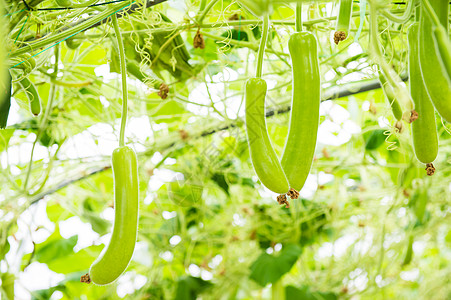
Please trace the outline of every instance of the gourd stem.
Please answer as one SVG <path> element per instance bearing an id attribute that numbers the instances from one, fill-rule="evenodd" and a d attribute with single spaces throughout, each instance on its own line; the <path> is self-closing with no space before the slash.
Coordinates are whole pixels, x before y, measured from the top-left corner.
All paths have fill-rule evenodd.
<path id="1" fill-rule="evenodd" d="M 34 152 L 37 141 L 40 139 L 42 134 L 47 126 L 47 121 L 50 114 L 51 108 L 52 108 L 54 99 L 56 95 L 56 84 L 51 83 L 50 91 L 46 109 L 42 118 L 40 121 L 39 126 L 38 132 L 32 146 L 29 163 L 25 180 L 24 179 L 23 190 L 27 192 L 27 189 L 32 169 Z M 51 75 L 52 78 L 56 78 L 58 71 L 58 65 L 60 53 L 59 49 L 61 49 L 57 43 L 54 48 L 55 62 L 53 72 Z"/>
<path id="2" fill-rule="evenodd" d="M 219 0 L 211 0 L 209 4 L 207 6 L 203 11 L 201 15 L 198 17 L 197 22 L 199 25 L 202 24 L 203 21 L 207 14 L 218 1 Z"/>
<path id="3" fill-rule="evenodd" d="M 265 15 L 263 19 L 263 31 L 262 35 L 258 52 L 257 63 L 256 75 L 257 79 L 262 77 L 263 59 L 269 28 L 269 16 Z"/>
<path id="4" fill-rule="evenodd" d="M 413 11 L 415 7 L 415 2 L 417 2 L 417 0 L 409 0 L 405 11 L 402 16 L 398 16 L 393 14 L 389 11 L 385 9 L 382 10 L 382 15 L 384 16 L 391 21 L 397 23 L 403 24 L 407 22 L 410 18 L 412 15 Z"/>
<path id="5" fill-rule="evenodd" d="M 282 279 L 279 279 L 278 281 L 272 284 L 271 293 L 272 291 L 272 300 L 285 300 L 285 290 L 282 281 Z"/>
<path id="6" fill-rule="evenodd" d="M 126 72 L 126 67 L 124 47 L 122 39 L 120 30 L 118 25 L 117 18 L 116 14 L 112 14 L 112 21 L 115 33 L 117 40 L 119 51 L 120 65 L 122 81 L 122 91 L 123 97 L 122 106 L 121 125 L 120 129 L 119 146 L 122 147 L 126 144 L 124 142 L 124 138 L 127 116 L 127 105 L 128 95 L 127 91 Z"/>
<path id="7" fill-rule="evenodd" d="M 199 8 L 199 13 L 203 12 L 203 10 L 204 10 L 206 6 L 207 0 L 201 0 L 201 2 Z"/>
<path id="8" fill-rule="evenodd" d="M 415 22 L 419 22 L 420 20 L 421 6 L 417 6 L 415 10 Z"/>
<path id="9" fill-rule="evenodd" d="M 295 20 L 295 28 L 296 32 L 301 32 L 302 30 L 302 2 L 298 2 L 297 4 L 296 2 Z"/>
<path id="10" fill-rule="evenodd" d="M 374 61 L 378 64 L 384 73 L 386 77 L 388 82 L 394 90 L 396 96 L 401 103 L 403 107 L 410 111 L 413 107 L 412 99 L 404 87 L 400 85 L 401 80 L 398 76 L 394 76 L 392 68 L 389 65 L 384 59 L 382 54 L 377 36 L 378 32 L 377 14 L 376 1 L 372 0 L 370 4 L 370 44 L 370 48 L 374 57 Z"/>
<path id="11" fill-rule="evenodd" d="M 440 27 L 441 25 L 441 23 L 437 15 L 431 5 L 429 1 L 430 0 L 422 0 L 422 2 L 426 11 L 431 19 L 434 26 L 435 27 Z"/>

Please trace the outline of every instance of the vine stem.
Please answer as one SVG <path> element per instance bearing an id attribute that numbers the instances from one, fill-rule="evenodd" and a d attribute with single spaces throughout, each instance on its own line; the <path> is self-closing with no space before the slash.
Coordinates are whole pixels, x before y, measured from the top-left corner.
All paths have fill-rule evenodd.
<path id="1" fill-rule="evenodd" d="M 296 32 L 301 32 L 302 30 L 302 2 L 298 2 L 297 4 L 296 2 L 295 20 L 295 28 Z"/>
<path id="2" fill-rule="evenodd" d="M 410 18 L 411 17 L 415 7 L 415 2 L 417 2 L 417 0 L 409 0 L 405 11 L 402 16 L 398 16 L 385 9 L 382 10 L 382 15 L 384 16 L 391 21 L 397 23 L 405 24 Z"/>
<path id="3" fill-rule="evenodd" d="M 257 62 L 256 77 L 261 79 L 262 75 L 263 63 L 263 58 L 267 40 L 269 28 L 269 16 L 265 15 L 263 19 L 263 31 L 262 35 L 258 52 Z"/>
<path id="4" fill-rule="evenodd" d="M 100 21 L 121 10 L 128 6 L 130 6 L 132 2 L 124 1 L 112 6 L 104 11 L 93 17 L 69 29 L 55 34 L 44 39 L 39 40 L 35 43 L 31 43 L 11 53 L 9 57 L 11 58 L 16 57 L 23 54 L 53 43 L 59 43 L 72 36 L 76 34 L 89 28 Z M 53 46 L 52 44 L 51 46 L 33 55 L 33 57 Z"/>
<path id="5" fill-rule="evenodd" d="M 378 32 L 377 13 L 377 5 L 375 0 L 372 0 L 370 4 L 370 47 L 372 51 L 374 61 L 378 64 L 384 73 L 386 77 L 388 82 L 392 87 L 398 100 L 402 103 L 405 109 L 410 112 L 413 108 L 413 103 L 409 93 L 405 87 L 400 83 L 402 82 L 398 75 L 393 75 L 394 71 L 385 60 L 382 54 L 377 36 Z"/>
<path id="6" fill-rule="evenodd" d="M 272 295 L 272 300 L 285 300 L 285 292 L 284 288 L 281 277 L 278 281 L 272 284 L 272 289 L 271 287 Z"/>
<path id="7" fill-rule="evenodd" d="M 32 146 L 29 163 L 25 180 L 24 179 L 23 190 L 26 192 L 31 173 L 32 169 L 34 152 L 37 142 L 41 136 L 45 129 L 47 125 L 46 123 L 48 119 L 53 103 L 56 93 L 56 85 L 51 82 L 51 86 L 48 100 L 45 112 L 40 122 L 38 132 Z M 56 45 L 54 49 L 55 57 L 55 63 L 53 73 L 51 74 L 54 79 L 57 75 L 58 71 L 59 53 L 60 53 L 59 49 L 59 45 Z"/>
<path id="8" fill-rule="evenodd" d="M 120 29 L 118 23 L 116 14 L 112 14 L 112 20 L 113 26 L 117 40 L 119 51 L 120 65 L 122 81 L 122 92 L 123 96 L 122 107 L 121 126 L 120 129 L 119 146 L 121 147 L 125 146 L 124 139 L 127 116 L 128 93 L 127 93 L 126 70 L 125 52 L 121 34 Z"/>
<path id="9" fill-rule="evenodd" d="M 441 26 L 441 23 L 437 15 L 431 5 L 429 1 L 430 0 L 421 0 L 424 5 L 424 7 L 428 14 L 431 19 L 432 19 L 432 23 L 433 23 L 435 27 L 437 27 Z"/>
<path id="10" fill-rule="evenodd" d="M 208 13 L 218 1 L 219 0 L 211 0 L 209 4 L 206 7 L 198 18 L 197 21 L 198 24 L 202 24 L 202 23 L 204 19 Z"/>
<path id="11" fill-rule="evenodd" d="M 57 42 L 61 42 L 70 37 L 74 37 L 76 39 L 97 38 L 105 36 L 104 34 L 94 35 L 90 35 L 86 37 L 77 36 L 77 33 L 96 27 L 104 23 L 104 18 L 109 17 L 102 13 L 103 18 L 98 18 L 98 15 L 95 16 L 96 20 L 92 21 L 89 19 L 85 21 L 78 22 L 74 24 L 70 24 L 56 35 L 52 35 L 52 33 L 44 34 L 42 38 L 36 41 L 31 42 L 26 42 L 18 40 L 19 45 L 25 44 L 18 49 L 11 52 L 10 57 L 15 57 L 25 53 L 33 51 L 35 49 L 46 47 L 51 44 Z M 205 28 L 217 28 L 222 26 L 226 27 L 251 25 L 254 26 L 260 25 L 261 20 L 241 20 L 237 21 L 220 22 L 201 24 L 191 23 L 184 25 L 176 25 L 163 28 L 158 28 L 141 30 L 127 31 L 122 32 L 123 34 L 130 33 L 144 32 L 149 33 L 170 32 L 178 29 L 182 30 L 196 27 Z M 307 20 L 303 22 L 303 26 L 310 26 L 321 23 L 327 22 L 336 18 L 336 16 L 329 17 Z M 278 25 L 287 25 L 291 26 L 295 25 L 293 21 L 279 20 L 273 20 L 271 24 Z M 351 15 L 355 17 L 360 16 L 360 12 L 356 12 Z M 164 0 L 156 0 L 152 3 L 160 3 Z M 137 10 L 131 10 L 128 14 L 135 12 Z M 118 11 L 126 7 L 123 7 L 115 10 Z M 71 30 L 77 26 L 78 30 Z M 130 11 L 134 6 L 136 3 L 130 7 Z M 52 46 L 51 46 L 41 51 L 45 51 Z M 125 9 L 124 14 L 129 10 Z M 123 5 L 122 2 L 117 5 Z M 107 9 L 111 12 L 113 10 Z M 124 6 L 130 5 L 129 3 Z M 401 13 L 403 10 L 399 10 Z"/>

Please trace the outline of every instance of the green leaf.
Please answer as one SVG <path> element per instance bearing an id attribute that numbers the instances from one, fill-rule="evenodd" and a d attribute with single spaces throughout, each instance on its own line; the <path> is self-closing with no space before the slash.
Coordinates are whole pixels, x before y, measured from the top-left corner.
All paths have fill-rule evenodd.
<path id="1" fill-rule="evenodd" d="M 384 143 L 386 138 L 386 135 L 384 134 L 385 130 L 381 129 L 377 129 L 379 130 L 374 130 L 364 135 L 366 141 L 365 148 L 367 150 L 374 150 L 376 149 Z"/>
<path id="2" fill-rule="evenodd" d="M 58 203 L 56 203 L 48 202 L 46 208 L 47 216 L 49 220 L 56 223 L 56 222 L 68 219 L 68 218 L 74 216 L 66 210 Z"/>
<path id="3" fill-rule="evenodd" d="M 212 175 L 211 179 L 229 195 L 229 186 L 227 182 L 223 173 L 216 173 Z"/>
<path id="4" fill-rule="evenodd" d="M 265 286 L 269 283 L 273 283 L 280 279 L 285 273 L 289 272 L 297 260 L 302 251 L 302 250 L 298 245 L 292 244 L 287 244 L 289 245 L 284 245 L 282 250 L 278 256 L 270 255 L 266 253 L 261 254 L 254 263 L 250 266 L 251 272 L 250 278 L 258 283 L 262 286 Z"/>
<path id="5" fill-rule="evenodd" d="M 56 228 L 54 233 L 44 242 L 40 244 L 36 245 L 35 259 L 39 262 L 44 263 L 50 263 L 56 259 L 67 256 L 73 252 L 73 248 L 77 243 L 78 239 L 78 235 L 75 235 L 67 239 L 62 238 L 59 232 L 58 228 Z"/>
<path id="6" fill-rule="evenodd" d="M 451 230 L 449 230 L 445 237 L 445 241 L 447 246 L 450 248 L 451 248 Z"/>
<path id="7" fill-rule="evenodd" d="M 300 289 L 293 286 L 288 286 L 285 288 L 286 300 L 301 300 L 299 299 L 306 300 L 334 300 L 338 299 L 337 295 L 331 292 L 311 292 L 308 286 L 304 286 L 300 288 Z"/>
<path id="8" fill-rule="evenodd" d="M 4 130 L 0 130 L 0 152 L 4 150 L 8 145 L 9 141 L 13 134 L 15 130 L 16 129 L 2 129 Z"/>
<path id="9" fill-rule="evenodd" d="M 213 285 L 209 282 L 195 277 L 190 276 L 188 277 L 184 277 L 178 281 L 176 293 L 175 300 L 196 300 L 198 295 L 199 294 Z"/>
<path id="10" fill-rule="evenodd" d="M 2 260 L 9 251 L 10 250 L 10 246 L 9 242 L 5 236 L 5 238 L 3 242 L 2 240 L 2 244 L 0 248 L 0 261 Z"/>
<path id="11" fill-rule="evenodd" d="M 188 113 L 188 112 L 181 103 L 177 102 L 173 100 L 166 100 L 156 108 L 152 109 L 152 105 L 148 103 L 148 109 L 152 110 L 151 116 L 151 121 L 158 124 L 168 122 L 174 122 L 180 120 L 180 115 Z"/>
<path id="12" fill-rule="evenodd" d="M 104 246 L 105 245 L 97 245 L 85 248 L 76 253 L 72 253 L 66 256 L 61 257 L 51 261 L 47 263 L 49 269 L 57 273 L 67 274 L 70 273 L 83 271 L 87 271 L 94 260 L 97 258 Z"/>

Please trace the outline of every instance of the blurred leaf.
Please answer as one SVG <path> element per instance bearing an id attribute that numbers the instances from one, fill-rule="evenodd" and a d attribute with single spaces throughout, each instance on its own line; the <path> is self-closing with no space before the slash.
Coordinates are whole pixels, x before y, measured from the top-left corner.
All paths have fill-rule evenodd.
<path id="1" fill-rule="evenodd" d="M 212 175 L 211 179 L 219 185 L 228 195 L 229 193 L 229 186 L 227 182 L 223 173 L 216 173 Z"/>
<path id="2" fill-rule="evenodd" d="M 1 242 L 0 249 L 0 261 L 4 259 L 5 255 L 9 252 L 10 248 L 10 244 L 8 240 L 7 241 L 7 236 L 5 236 L 3 241 L 0 241 Z"/>
<path id="3" fill-rule="evenodd" d="M 366 140 L 365 149 L 368 150 L 374 150 L 381 146 L 385 142 L 386 136 L 384 133 L 386 131 L 382 129 L 377 129 L 379 130 L 374 130 L 365 134 L 364 133 L 365 142 Z"/>
<path id="4" fill-rule="evenodd" d="M 58 203 L 53 202 L 49 201 L 46 206 L 46 210 L 47 216 L 49 220 L 55 223 L 59 221 L 65 220 L 74 215 L 70 213 L 65 209 Z"/>
<path id="5" fill-rule="evenodd" d="M 269 283 L 273 283 L 279 280 L 285 273 L 289 272 L 298 259 L 299 255 L 302 253 L 302 249 L 297 245 L 293 244 L 283 245 L 282 251 L 276 256 L 274 255 L 270 255 L 266 253 L 262 253 L 257 259 L 250 267 L 251 273 L 249 277 L 258 283 L 262 286 L 265 286 Z"/>
<path id="6" fill-rule="evenodd" d="M 285 288 L 286 300 L 301 300 L 299 299 L 306 300 L 334 300 L 339 299 L 337 295 L 331 292 L 326 293 L 322 292 L 311 292 L 309 287 L 308 286 L 304 286 L 300 289 L 290 285 Z"/>
<path id="7" fill-rule="evenodd" d="M 35 256 L 34 256 L 37 261 L 43 263 L 50 263 L 55 260 L 66 256 L 73 253 L 73 248 L 77 243 L 78 239 L 78 235 L 75 235 L 67 239 L 62 238 L 57 227 L 54 232 L 47 240 L 42 243 L 36 245 Z"/>
<path id="8" fill-rule="evenodd" d="M 188 113 L 188 112 L 181 103 L 173 100 L 165 100 L 164 102 L 153 109 L 153 112 L 151 117 L 151 121 L 158 124 L 168 122 L 174 122 L 181 119 L 180 115 Z M 148 105 L 149 109 L 155 105 Z"/>
<path id="9" fill-rule="evenodd" d="M 85 248 L 81 250 L 76 253 L 69 253 L 68 255 L 57 258 L 47 263 L 49 269 L 57 273 L 67 274 L 70 273 L 84 271 L 88 271 L 89 268 L 93 261 L 97 258 L 104 246 L 105 245 L 100 245 L 96 246 L 92 246 Z"/>
<path id="10" fill-rule="evenodd" d="M 15 275 L 11 273 L 7 272 L 6 273 L 2 273 L 0 277 L 2 281 L 1 288 L 1 290 L 5 293 L 0 293 L 0 296 L 4 295 L 6 296 L 6 300 L 15 300 L 14 295 L 15 295 L 14 291 L 15 279 Z"/>
<path id="11" fill-rule="evenodd" d="M 196 300 L 199 294 L 206 290 L 208 288 L 212 287 L 212 283 L 208 282 L 196 277 L 189 276 L 187 277 L 183 277 L 178 281 L 177 286 L 176 294 L 174 300 Z"/>
<path id="12" fill-rule="evenodd" d="M 2 129 L 4 130 L 0 130 L 0 152 L 2 152 L 7 146 L 15 130 L 16 129 Z"/>

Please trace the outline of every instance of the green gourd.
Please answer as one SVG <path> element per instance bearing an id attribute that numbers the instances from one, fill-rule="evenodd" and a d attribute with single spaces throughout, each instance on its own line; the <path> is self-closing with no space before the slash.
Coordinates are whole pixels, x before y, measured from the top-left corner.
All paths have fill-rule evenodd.
<path id="1" fill-rule="evenodd" d="M 114 149 L 112 156 L 112 167 L 114 176 L 115 194 L 115 203 L 114 201 L 115 216 L 112 233 L 111 240 L 91 266 L 89 273 L 90 278 L 96 285 L 105 285 L 114 282 L 126 269 L 132 257 L 137 238 L 138 218 L 138 187 L 137 158 L 136 154 L 132 148 L 125 146 Z"/>
<path id="2" fill-rule="evenodd" d="M 38 116 L 40 114 L 41 110 L 41 100 L 39 94 L 36 89 L 36 88 L 32 82 L 26 77 L 19 82 L 20 86 L 21 85 L 25 92 L 29 101 L 30 109 L 30 110 L 34 116 Z"/>
<path id="3" fill-rule="evenodd" d="M 437 45 L 434 41 L 433 24 L 431 18 L 426 11 L 423 4 L 420 17 L 419 41 L 419 58 L 422 77 L 428 93 L 436 110 L 447 122 L 451 122 L 451 85 L 446 71 L 442 64 L 438 52 Z M 448 25 L 448 7 L 449 5 L 448 1 L 442 0 L 429 0 L 430 3 L 441 24 L 446 29 Z"/>
<path id="4" fill-rule="evenodd" d="M 246 112 L 245 116 L 248 141 L 250 154 L 253 167 L 262 184 L 275 193 L 284 194 L 288 192 L 289 188 L 289 184 L 281 165 L 273 148 L 267 131 L 265 113 L 265 102 L 267 87 L 265 80 L 258 78 L 251 78 L 246 83 L 245 89 L 246 99 Z"/>
<path id="5" fill-rule="evenodd" d="M 311 168 L 315 150 L 319 123 L 320 93 L 320 81 L 319 64 L 317 52 L 317 42 L 316 38 L 312 33 L 306 32 L 299 32 L 292 35 L 288 41 L 289 50 L 292 62 L 292 78 L 293 84 L 292 93 L 291 111 L 288 137 L 286 141 L 281 161 L 283 169 L 289 181 L 290 187 L 299 191 L 303 186 Z"/>
<path id="6" fill-rule="evenodd" d="M 416 157 L 421 162 L 426 164 L 431 163 L 435 160 L 438 150 L 438 142 L 434 108 L 425 87 L 421 73 L 419 63 L 419 46 L 418 42 L 419 24 L 416 22 L 409 27 L 408 32 L 409 62 L 408 68 L 409 76 L 409 84 L 411 96 L 414 103 L 414 108 L 418 115 L 418 119 L 412 122 L 412 130 L 413 146 Z"/>

